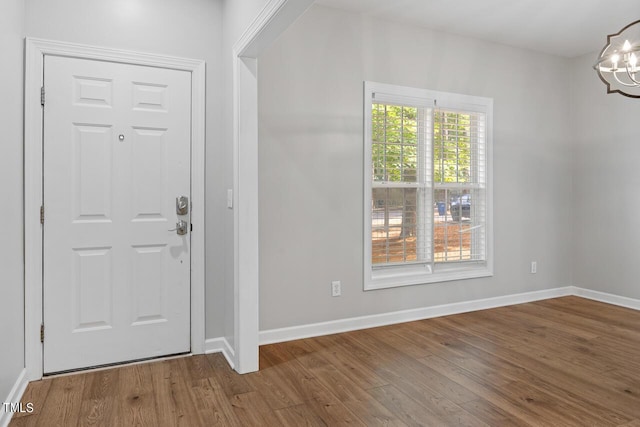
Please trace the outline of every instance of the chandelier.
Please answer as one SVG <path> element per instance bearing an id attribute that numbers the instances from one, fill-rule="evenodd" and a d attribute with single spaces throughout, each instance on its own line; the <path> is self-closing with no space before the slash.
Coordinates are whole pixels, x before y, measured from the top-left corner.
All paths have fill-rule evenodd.
<path id="1" fill-rule="evenodd" d="M 621 29 L 618 33 L 607 36 L 607 43 L 600 53 L 598 60 L 594 66 L 600 79 L 606 84 L 608 93 L 619 93 L 623 95 L 636 98 L 640 98 L 640 19 Z"/>

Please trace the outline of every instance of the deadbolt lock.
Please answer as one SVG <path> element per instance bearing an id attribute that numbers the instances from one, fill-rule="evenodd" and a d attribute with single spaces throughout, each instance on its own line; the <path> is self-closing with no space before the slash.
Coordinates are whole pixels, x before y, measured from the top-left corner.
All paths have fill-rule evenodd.
<path id="1" fill-rule="evenodd" d="M 188 204 L 188 197 L 186 196 L 181 196 L 176 198 L 176 211 L 178 215 L 186 215 L 188 212 L 189 207 Z"/>

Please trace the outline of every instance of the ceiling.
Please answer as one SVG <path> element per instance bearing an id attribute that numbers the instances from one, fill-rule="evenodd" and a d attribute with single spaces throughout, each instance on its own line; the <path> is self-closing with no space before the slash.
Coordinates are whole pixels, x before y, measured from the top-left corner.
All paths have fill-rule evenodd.
<path id="1" fill-rule="evenodd" d="M 599 52 L 606 43 L 606 36 L 617 32 L 629 23 L 640 19 L 640 0 L 440 0 L 316 0 L 317 4 L 364 14 L 377 18 L 416 25 L 430 29 L 462 35 L 566 57 L 574 57 L 593 52 Z"/>

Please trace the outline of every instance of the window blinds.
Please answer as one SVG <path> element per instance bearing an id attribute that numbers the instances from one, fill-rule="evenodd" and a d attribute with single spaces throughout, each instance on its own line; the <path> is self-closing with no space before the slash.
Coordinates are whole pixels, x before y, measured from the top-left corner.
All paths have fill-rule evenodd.
<path id="1" fill-rule="evenodd" d="M 391 267 L 404 264 L 420 264 L 485 260 L 486 254 L 486 115 L 481 112 L 435 108 L 432 101 L 424 100 L 417 103 L 415 98 L 382 96 L 376 93 L 372 104 L 371 183 L 371 260 L 374 268 Z"/>

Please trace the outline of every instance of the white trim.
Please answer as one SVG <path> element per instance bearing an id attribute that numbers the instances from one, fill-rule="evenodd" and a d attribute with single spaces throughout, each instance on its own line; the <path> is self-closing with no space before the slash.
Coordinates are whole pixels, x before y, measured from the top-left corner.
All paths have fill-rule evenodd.
<path id="1" fill-rule="evenodd" d="M 264 30 L 265 30 L 282 9 L 289 0 L 270 0 L 263 8 L 253 21 L 236 42 L 233 47 L 234 58 L 243 56 L 252 58 L 256 58 L 260 52 L 259 49 L 253 49 L 251 48 L 259 39 Z"/>
<path id="2" fill-rule="evenodd" d="M 222 353 L 225 358 L 232 369 L 236 366 L 234 365 L 235 355 L 233 348 L 229 344 L 225 337 L 218 337 L 220 338 L 207 339 L 205 342 L 205 354 Z"/>
<path id="3" fill-rule="evenodd" d="M 16 403 L 20 402 L 28 384 L 27 374 L 27 370 L 25 367 L 20 373 L 6 399 L 0 402 L 0 404 L 6 403 Z M 4 427 L 8 426 L 12 418 L 13 414 L 12 412 L 5 412 L 4 405 L 0 408 L 0 427 Z M 22 402 L 25 404 L 28 402 Z"/>
<path id="4" fill-rule="evenodd" d="M 272 42 L 283 32 L 314 3 L 314 0 L 270 0 L 234 45 L 233 49 L 234 55 L 251 58 L 256 58 L 269 47 Z"/>
<path id="5" fill-rule="evenodd" d="M 233 47 L 233 154 L 234 258 L 234 316 L 235 368 L 240 373 L 257 371 L 259 367 L 258 356 L 259 265 L 258 190 L 258 85 L 257 57 L 312 4 L 314 0 L 270 0 Z"/>
<path id="6" fill-rule="evenodd" d="M 369 282 L 365 283 L 364 291 L 368 291 L 405 286 L 418 285 L 479 278 L 493 276 L 493 272 L 488 266 L 491 260 L 489 260 L 485 263 L 471 263 L 463 268 L 453 269 L 449 271 L 443 269 L 447 267 L 446 264 L 442 270 L 438 270 L 438 266 L 432 270 L 430 265 L 422 265 L 422 271 L 415 271 L 418 269 L 404 268 L 401 266 L 396 267 L 370 271 L 368 276 Z"/>
<path id="7" fill-rule="evenodd" d="M 192 218 L 193 227 L 191 253 L 191 353 L 198 354 L 204 352 L 205 328 L 204 284 L 205 260 L 205 179 L 205 65 L 204 61 L 106 48 L 31 38 L 26 38 L 25 89 L 25 147 L 24 164 L 25 176 L 24 212 L 25 232 L 25 362 L 28 380 L 37 380 L 43 376 L 42 357 L 42 346 L 39 339 L 42 320 L 42 230 L 40 223 L 39 212 L 43 194 L 42 185 L 42 109 L 40 103 L 40 91 L 43 81 L 43 57 L 47 55 L 92 59 L 188 71 L 192 73 L 192 107 L 191 130 L 192 139 L 191 162 L 191 194 L 193 203 Z"/>
<path id="8" fill-rule="evenodd" d="M 597 291 L 587 289 L 573 286 L 573 295 L 596 301 L 632 309 L 636 310 L 640 310 L 640 299 L 635 299 Z"/>
<path id="9" fill-rule="evenodd" d="M 240 373 L 256 372 L 259 367 L 258 355 L 259 299 L 259 247 L 258 200 L 258 142 L 257 97 L 257 60 L 252 58 L 242 58 L 234 54 L 234 74 L 236 78 L 234 82 L 234 145 L 233 149 L 234 167 L 234 313 L 235 368 Z"/>
<path id="10" fill-rule="evenodd" d="M 205 275 L 206 259 L 206 244 L 205 240 L 206 222 L 205 208 L 206 202 L 205 188 L 206 173 L 206 64 L 203 60 L 193 63 L 192 76 L 192 110 L 191 125 L 192 135 L 191 158 L 191 196 L 192 200 L 191 211 L 191 223 L 193 227 L 191 234 L 191 354 L 202 354 L 205 350 L 205 321 L 206 317 L 205 294 L 206 279 Z"/>
<path id="11" fill-rule="evenodd" d="M 260 333 L 260 345 L 269 344 L 351 331 L 425 319 L 519 304 L 547 299 L 573 295 L 575 294 L 573 287 L 569 286 L 544 290 L 448 304 L 420 308 L 337 320 L 333 321 L 262 331 Z"/>
<path id="12" fill-rule="evenodd" d="M 572 286 L 557 288 L 462 302 L 380 314 L 343 319 L 332 321 L 261 331 L 260 336 L 260 345 L 269 344 L 357 330 L 450 315 L 525 303 L 566 296 L 576 296 L 640 311 L 640 300 Z"/>

